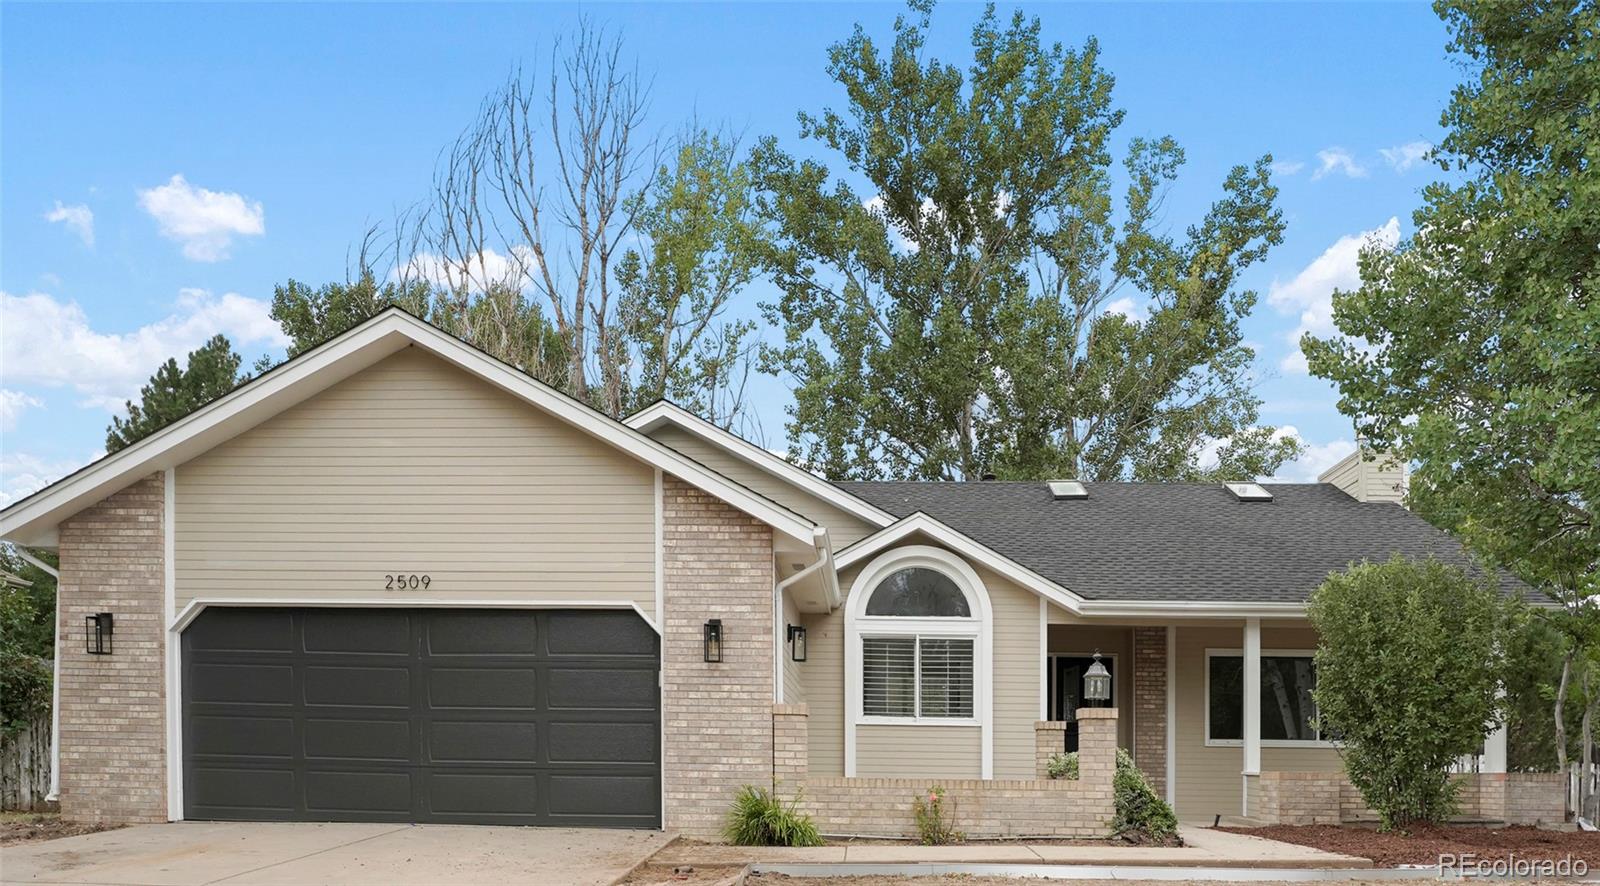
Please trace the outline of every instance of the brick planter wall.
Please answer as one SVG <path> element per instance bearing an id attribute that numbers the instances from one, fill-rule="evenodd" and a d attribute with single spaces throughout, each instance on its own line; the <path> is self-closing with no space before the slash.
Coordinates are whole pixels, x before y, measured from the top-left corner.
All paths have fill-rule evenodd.
<path id="1" fill-rule="evenodd" d="M 1378 819 L 1343 772 L 1305 772 L 1271 771 L 1259 774 L 1248 817 L 1270 824 L 1301 825 L 1370 822 Z M 1508 824 L 1558 824 L 1565 820 L 1565 784 L 1561 775 L 1553 773 L 1471 773 L 1457 776 L 1464 782 L 1460 794 L 1461 810 L 1456 820 L 1504 822 Z"/>
<path id="2" fill-rule="evenodd" d="M 1135 627 L 1132 632 L 1134 712 L 1132 756 L 1158 794 L 1170 802 L 1172 798 L 1166 796 L 1167 746 L 1166 741 L 1167 719 L 1167 629 L 1163 627 Z"/>
<path id="3" fill-rule="evenodd" d="M 738 789 L 744 784 L 769 785 L 773 772 L 773 555 L 771 527 L 672 476 L 663 477 L 665 604 L 662 681 L 663 685 L 665 826 L 692 837 L 716 840 Z M 703 662 L 703 625 L 710 618 L 722 619 L 725 640 L 722 663 Z"/>
<path id="4" fill-rule="evenodd" d="M 122 823 L 167 821 L 166 795 L 164 678 L 165 594 L 164 478 L 157 472 L 62 522 L 59 532 L 60 572 L 58 587 L 61 632 L 60 695 L 60 801 L 63 818 Z M 114 613 L 113 655 L 89 655 L 84 648 L 85 616 L 106 611 Z"/>
<path id="5" fill-rule="evenodd" d="M 1105 837 L 1113 812 L 1112 779 L 1115 763 L 1117 718 L 1116 709 L 1079 710 L 1080 778 L 1075 780 L 1021 779 L 807 778 L 806 705 L 779 705 L 772 708 L 779 791 L 788 797 L 801 795 L 801 809 L 812 816 L 822 834 L 842 836 L 916 837 L 912 800 L 936 786 L 944 788 L 955 827 L 971 838 L 1062 837 Z M 1062 747 L 1063 722 L 1037 722 L 1036 727 L 1036 759 L 1041 771 L 1047 756 Z"/>

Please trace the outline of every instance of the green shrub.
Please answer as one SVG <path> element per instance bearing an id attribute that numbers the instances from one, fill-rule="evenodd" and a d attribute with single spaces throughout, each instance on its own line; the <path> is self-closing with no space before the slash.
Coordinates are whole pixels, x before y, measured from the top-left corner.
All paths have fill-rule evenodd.
<path id="1" fill-rule="evenodd" d="M 1112 830 L 1117 837 L 1133 842 L 1166 844 L 1174 840 L 1177 834 L 1177 820 L 1172 807 L 1157 794 L 1126 751 L 1120 748 L 1116 752 L 1116 764 L 1113 782 L 1115 809 Z"/>
<path id="2" fill-rule="evenodd" d="M 1335 735 L 1347 775 L 1388 831 L 1415 822 L 1439 822 L 1455 813 L 1459 786 L 1448 770 L 1457 757 L 1476 753 L 1501 716 L 1504 705 L 1496 696 L 1515 611 L 1490 583 L 1434 560 L 1412 561 L 1397 557 L 1381 564 L 1364 563 L 1330 576 L 1311 597 L 1308 614 L 1319 633 L 1314 698 L 1322 731 Z"/>
<path id="3" fill-rule="evenodd" d="M 920 840 L 923 845 L 941 845 L 963 841 L 965 835 L 954 828 L 954 802 L 947 800 L 942 786 L 932 787 L 926 797 L 918 796 L 913 800 L 913 812 Z"/>
<path id="4" fill-rule="evenodd" d="M 1051 779 L 1064 779 L 1075 780 L 1079 778 L 1079 758 L 1077 752 L 1066 753 L 1057 751 L 1048 758 L 1046 766 L 1047 775 Z"/>
<path id="5" fill-rule="evenodd" d="M 725 837 L 732 844 L 746 846 L 821 846 L 823 841 L 809 816 L 798 812 L 799 792 L 787 806 L 774 791 L 746 784 L 737 794 L 723 831 Z"/>

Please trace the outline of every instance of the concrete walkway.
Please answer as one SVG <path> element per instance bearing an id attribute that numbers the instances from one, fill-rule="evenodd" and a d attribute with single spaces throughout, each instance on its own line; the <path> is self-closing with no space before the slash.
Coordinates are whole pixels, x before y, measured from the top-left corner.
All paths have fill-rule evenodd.
<path id="1" fill-rule="evenodd" d="M 971 864 L 1051 864 L 1096 866 L 1309 869 L 1363 869 L 1373 867 L 1368 859 L 1336 854 L 1311 848 L 1251 836 L 1182 825 L 1179 831 L 1186 845 L 1178 848 L 1109 845 L 1098 843 L 974 843 L 943 846 L 925 846 L 909 843 L 874 842 L 844 843 L 812 848 L 738 847 L 677 842 L 650 859 L 653 866 L 685 864 L 706 867 L 748 864 L 890 864 L 921 863 Z"/>
<path id="2" fill-rule="evenodd" d="M 0 883 L 100 884 L 104 886 L 202 886 L 206 884 L 350 884 L 354 886 L 400 886 L 404 884 L 571 884 L 575 886 L 609 886 L 671 841 L 672 834 L 650 831 L 431 825 L 187 822 L 139 826 L 0 849 Z"/>

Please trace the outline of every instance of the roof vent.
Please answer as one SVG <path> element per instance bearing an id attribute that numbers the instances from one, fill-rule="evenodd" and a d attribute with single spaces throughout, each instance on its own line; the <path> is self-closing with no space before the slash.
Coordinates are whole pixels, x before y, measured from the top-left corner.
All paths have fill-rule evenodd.
<path id="1" fill-rule="evenodd" d="M 1086 499 L 1088 495 L 1087 489 L 1082 482 L 1075 480 L 1052 480 L 1047 482 L 1054 500 L 1075 500 Z"/>
<path id="2" fill-rule="evenodd" d="M 1235 496 L 1240 502 L 1259 501 L 1265 501 L 1269 502 L 1273 500 L 1272 494 L 1259 484 L 1243 482 L 1223 483 L 1227 490 Z"/>

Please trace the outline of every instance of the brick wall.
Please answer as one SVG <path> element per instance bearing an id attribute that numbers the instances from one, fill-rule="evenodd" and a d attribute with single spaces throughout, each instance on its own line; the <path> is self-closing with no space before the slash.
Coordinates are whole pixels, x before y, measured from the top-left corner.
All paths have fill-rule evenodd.
<path id="1" fill-rule="evenodd" d="M 59 530 L 60 574 L 58 586 L 62 638 L 60 672 L 60 804 L 64 818 L 126 823 L 166 821 L 164 670 L 164 477 L 157 472 L 63 522 Z M 113 655 L 89 655 L 85 649 L 85 616 L 99 612 L 114 613 Z"/>
<path id="2" fill-rule="evenodd" d="M 737 790 L 744 784 L 769 785 L 773 771 L 773 559 L 771 530 L 765 524 L 669 475 L 663 478 L 664 586 L 663 686 L 665 826 L 692 837 L 716 839 Z M 703 625 L 711 618 L 722 619 L 724 636 L 723 662 L 714 664 L 703 662 Z"/>
<path id="3" fill-rule="evenodd" d="M 1117 720 L 1115 708 L 1080 712 L 1080 778 L 1075 780 L 1017 779 L 1012 780 L 807 777 L 806 706 L 780 704 L 772 709 L 780 790 L 787 796 L 801 795 L 801 810 L 812 816 L 822 834 L 840 836 L 916 837 L 912 801 L 937 786 L 946 790 L 946 806 L 956 828 L 972 838 L 1065 837 L 1105 837 L 1113 814 L 1112 776 L 1115 764 Z M 1063 722 L 1036 722 L 1036 760 L 1042 774 L 1043 760 L 1061 747 Z"/>
<path id="4" fill-rule="evenodd" d="M 1566 821 L 1566 776 L 1560 773 L 1512 773 L 1504 775 L 1504 814 L 1501 819 L 1510 824 L 1557 824 Z"/>
<path id="5" fill-rule="evenodd" d="M 1342 821 L 1343 791 L 1347 781 L 1340 772 L 1312 772 L 1268 771 L 1252 777 L 1256 784 L 1256 792 L 1249 805 L 1249 817 L 1269 822 L 1290 825 L 1336 825 Z"/>
<path id="6" fill-rule="evenodd" d="M 1167 762 L 1167 629 L 1163 627 L 1134 627 L 1133 632 L 1133 689 L 1134 695 L 1133 758 L 1158 793 L 1168 800 L 1166 780 Z"/>
<path id="7" fill-rule="evenodd" d="M 1378 817 L 1365 803 L 1343 772 L 1306 772 L 1270 771 L 1259 774 L 1257 789 L 1251 796 L 1249 817 L 1265 823 L 1293 825 L 1350 823 L 1376 821 Z M 1459 797 L 1461 808 L 1456 820 L 1504 822 L 1508 824 L 1556 824 L 1565 820 L 1565 786 L 1561 776 L 1553 773 L 1471 773 L 1458 776 L 1463 782 Z"/>

